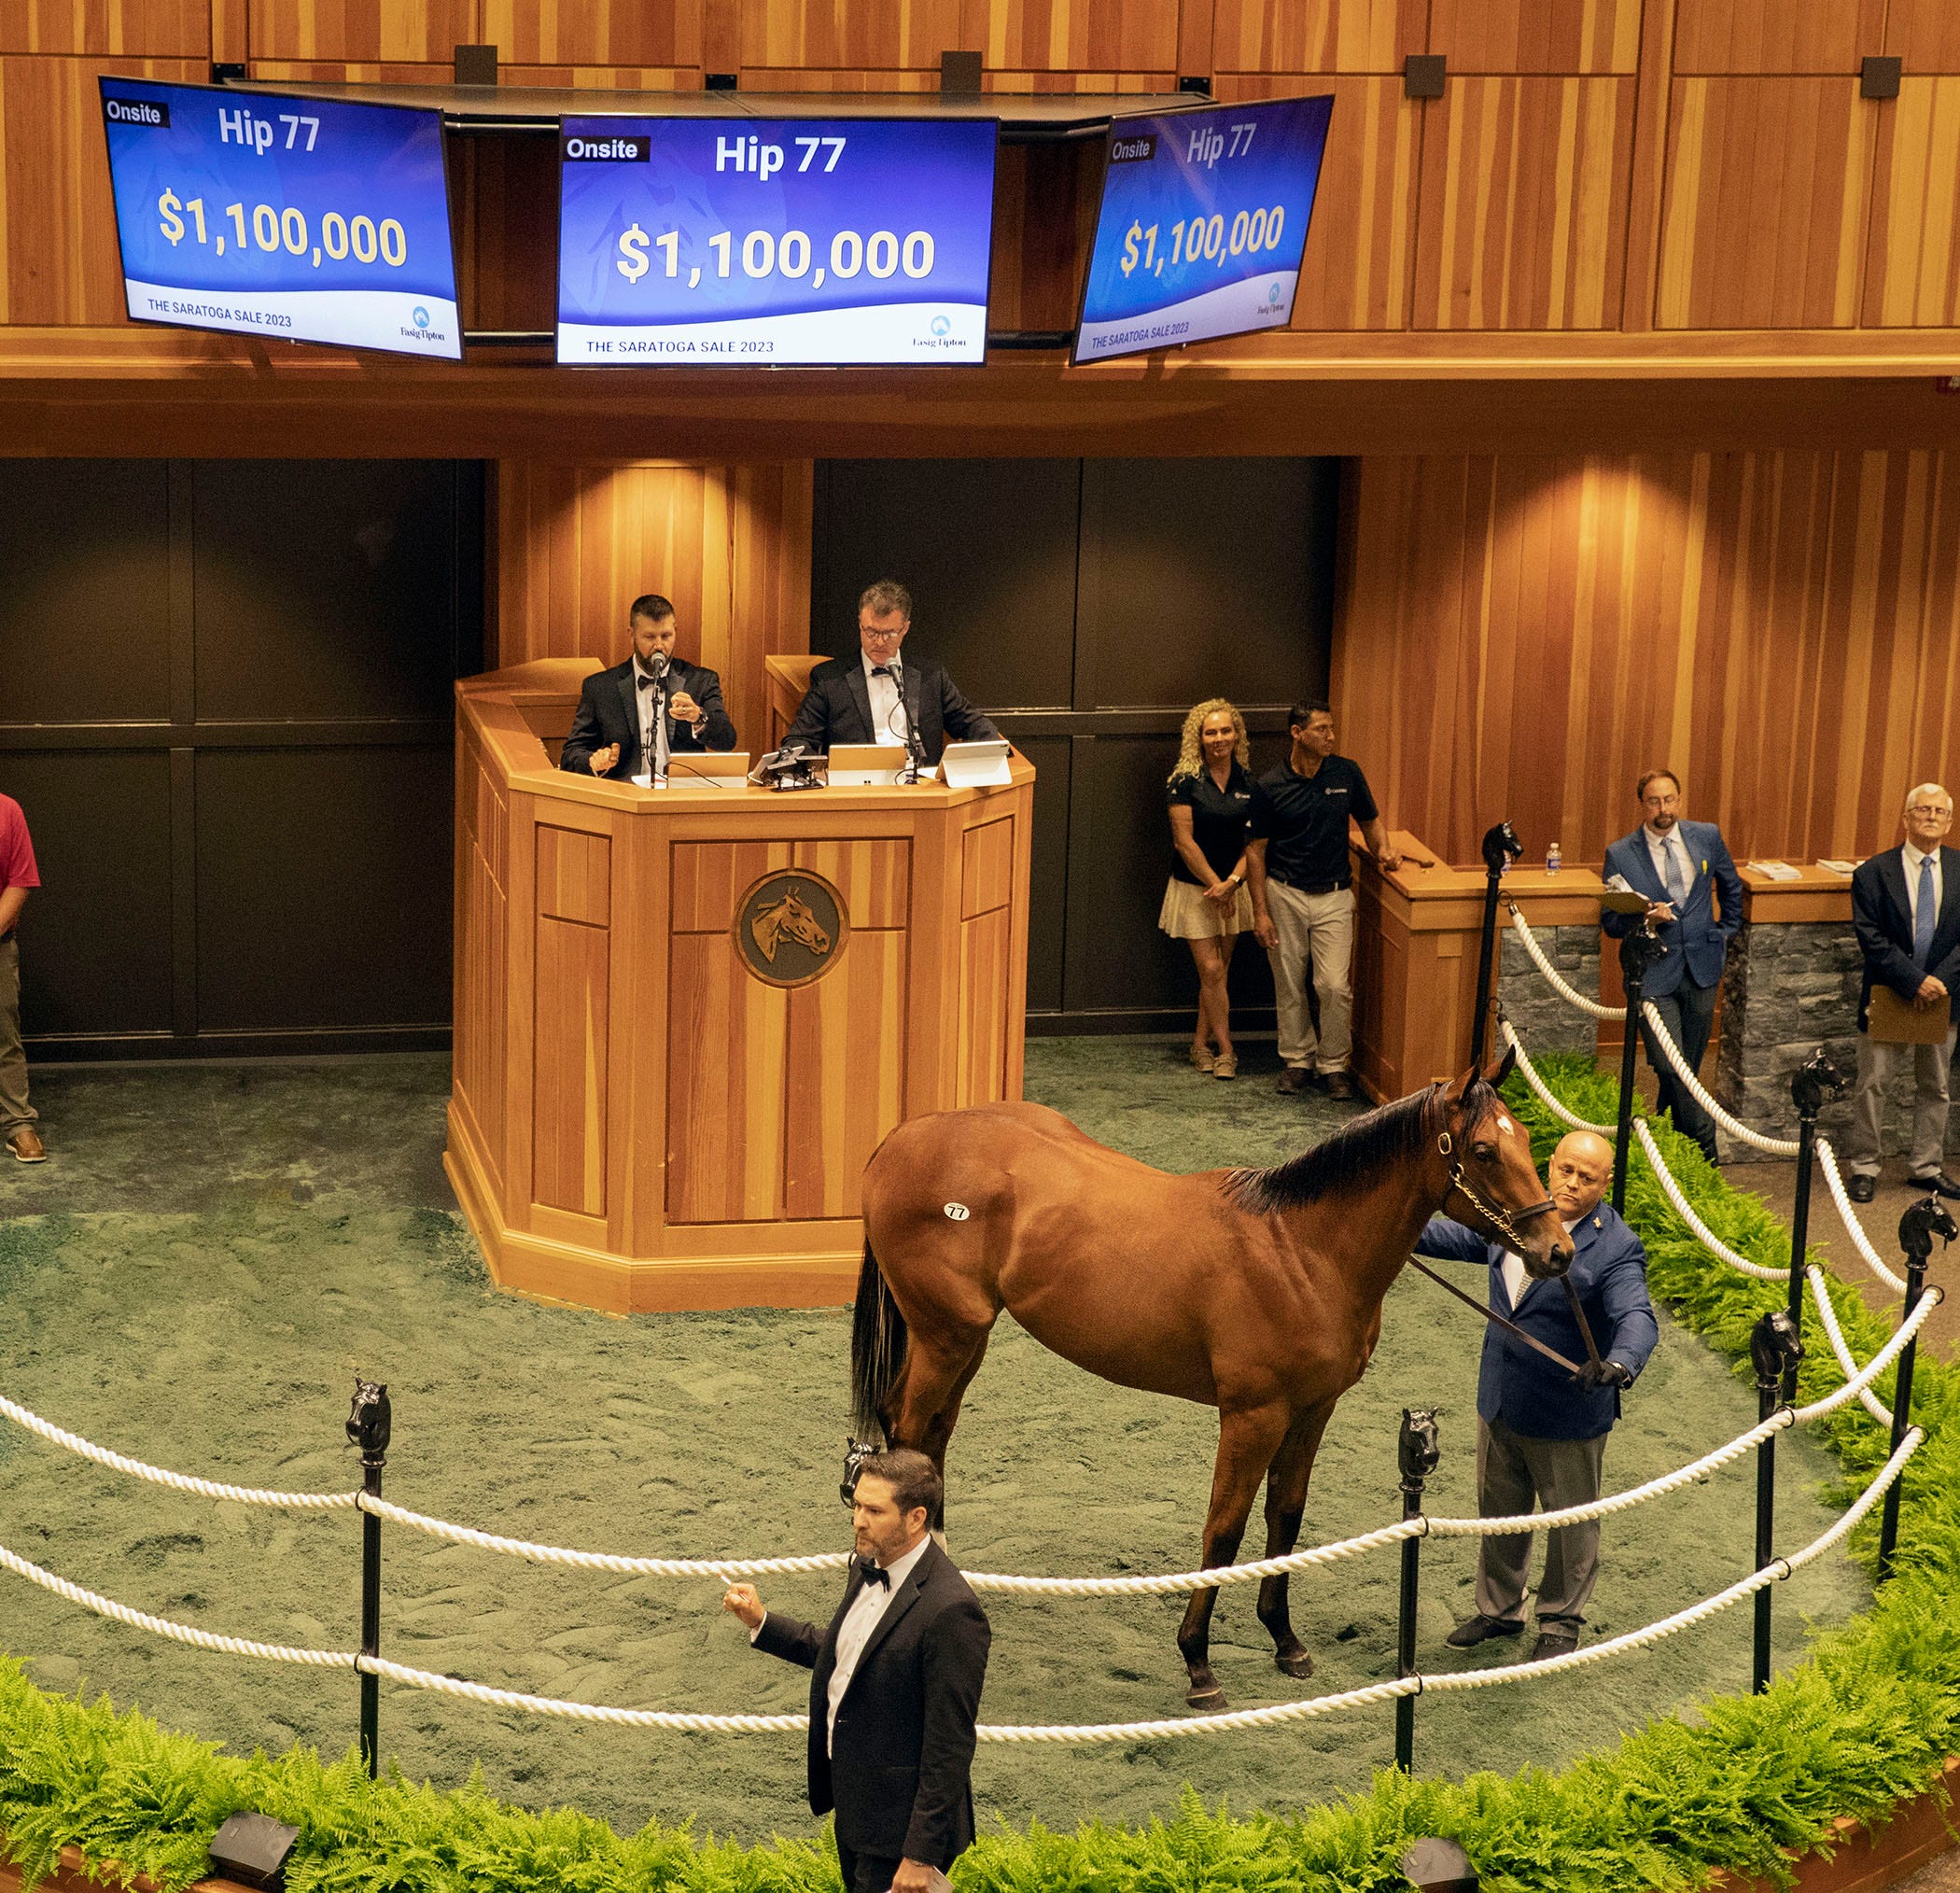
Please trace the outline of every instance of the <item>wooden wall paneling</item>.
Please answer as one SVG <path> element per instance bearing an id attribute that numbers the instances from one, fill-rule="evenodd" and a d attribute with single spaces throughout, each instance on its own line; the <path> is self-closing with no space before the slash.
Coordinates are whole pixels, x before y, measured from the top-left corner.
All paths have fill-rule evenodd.
<path id="1" fill-rule="evenodd" d="M 1643 18 L 1642 0 L 1432 0 L 1427 50 L 1446 56 L 1451 75 L 1545 73 L 1565 75 L 1631 74 L 1637 69 Z"/>
<path id="2" fill-rule="evenodd" d="M 201 59 L 97 59 L 23 56 L 0 57 L 0 324 L 125 326 L 127 319 L 97 81 L 104 75 L 202 83 L 209 75 Z"/>
<path id="3" fill-rule="evenodd" d="M 1880 107 L 1859 99 L 1854 77 L 1726 77 L 1676 78 L 1673 87 L 1657 315 L 1659 329 L 1823 328 L 1851 326 L 1858 315 L 1869 202 Z"/>
<path id="4" fill-rule="evenodd" d="M 745 92 L 834 92 L 839 94 L 937 92 L 939 82 L 936 58 L 931 68 L 805 67 L 798 65 L 741 64 L 738 70 L 740 90 Z"/>
<path id="5" fill-rule="evenodd" d="M 1427 107 L 1405 97 L 1401 77 L 1324 77 L 1306 72 L 1272 75 L 1224 74 L 1217 84 L 1221 101 L 1333 92 L 1335 105 L 1290 327 L 1303 330 L 1391 330 L 1407 327 L 1412 301 L 1421 152 Z"/>
<path id="6" fill-rule="evenodd" d="M 453 49 L 457 43 L 482 43 L 482 0 L 332 0 L 323 6 L 315 0 L 249 0 L 248 31 L 255 58 L 270 60 L 344 62 L 430 62 L 447 66 L 453 78 Z"/>
<path id="7" fill-rule="evenodd" d="M 1907 75 L 1960 74 L 1960 12 L 1947 0 L 1887 0 L 1883 51 L 1903 58 Z M 1867 44 L 1860 50 L 1869 51 L 1874 49 Z"/>
<path id="8" fill-rule="evenodd" d="M 1669 110 L 1676 24 L 1676 8 L 1664 5 L 1648 7 L 1643 18 L 1637 76 L 1620 327 L 1629 331 L 1647 332 L 1653 329 L 1663 202 L 1669 160 Z"/>
<path id="9" fill-rule="evenodd" d="M 1873 327 L 1947 327 L 1960 323 L 1960 76 L 1925 77 L 1904 77 L 1898 98 L 1878 111 L 1870 235 L 1866 255 L 1863 321 Z"/>
<path id="10" fill-rule="evenodd" d="M 1625 77 L 1453 77 L 1423 132 L 1416 251 L 1414 326 L 1435 329 L 1596 329 L 1618 324 L 1636 84 Z"/>
<path id="11" fill-rule="evenodd" d="M 463 319 L 467 329 L 543 330 L 556 322 L 555 240 L 559 183 L 555 141 L 548 137 L 467 136 L 448 140 L 448 168 Z"/>
<path id="12" fill-rule="evenodd" d="M 606 91 L 697 91 L 703 89 L 704 68 L 697 64 L 533 63 L 509 64 L 499 62 L 499 83 L 505 86 Z M 605 110 L 603 104 L 592 109 Z"/>
<path id="13" fill-rule="evenodd" d="M 245 63 L 248 59 L 248 0 L 208 0 L 208 55 L 213 62 Z"/>
<path id="14" fill-rule="evenodd" d="M 1099 69 L 1127 73 L 1176 71 L 1179 49 L 1180 0 L 987 0 L 984 63 L 990 69 L 1067 72 Z"/>
<path id="15" fill-rule="evenodd" d="M 744 66 L 824 72 L 857 70 L 937 70 L 941 54 L 949 49 L 981 50 L 988 71 L 1175 71 L 1179 49 L 1179 0 L 913 0 L 913 4 L 837 0 L 772 0 L 742 10 L 740 47 Z"/>
<path id="16" fill-rule="evenodd" d="M 1217 0 L 1183 0 L 1180 7 L 1177 64 L 1180 74 L 1210 77 L 1214 71 L 1214 27 Z"/>
<path id="17" fill-rule="evenodd" d="M 1298 73 L 1398 73 L 1407 56 L 1426 49 L 1430 0 L 1214 0 L 1213 63 L 1219 73 L 1294 74 Z"/>
<path id="18" fill-rule="evenodd" d="M 665 67 L 699 67 L 701 49 L 703 0 L 478 0 L 483 41 L 498 46 L 500 71 L 503 65 Z"/>
<path id="19" fill-rule="evenodd" d="M 1675 0 L 1675 74 L 1855 74 L 1861 56 L 1880 52 L 1885 32 L 1888 0 Z M 1909 0 L 1889 0 L 1895 13 Z"/>
<path id="20" fill-rule="evenodd" d="M 385 59 L 351 61 L 333 59 L 288 59 L 258 56 L 259 39 L 250 41 L 256 51 L 249 62 L 251 81 L 261 84 L 295 81 L 306 83 L 447 87 L 454 83 L 453 54 L 438 62 L 411 59 Z"/>
<path id="21" fill-rule="evenodd" d="M 901 1120 L 904 1091 L 906 939 L 902 928 L 859 928 L 854 915 L 842 962 L 819 981 L 790 990 L 786 1041 L 784 1214 L 791 1219 L 848 1217 L 860 1214 L 862 1169 L 878 1143 Z"/>
<path id="22" fill-rule="evenodd" d="M 211 0 L 18 0 L 0 9 L 0 54 L 94 55 L 209 58 L 211 43 Z"/>
<path id="23" fill-rule="evenodd" d="M 815 464 L 807 460 L 740 465 L 729 470 L 728 491 L 731 539 L 730 646 L 728 665 L 722 674 L 724 698 L 737 725 L 739 745 L 760 754 L 765 744 L 766 658 L 805 652 L 808 650 Z"/>
<path id="24" fill-rule="evenodd" d="M 1068 330 L 1074 325 L 1081 291 L 1081 274 L 1092 244 L 1100 191 L 1103 147 L 1101 141 L 1088 139 L 1036 145 L 1002 145 L 998 153 L 989 291 L 989 330 Z"/>

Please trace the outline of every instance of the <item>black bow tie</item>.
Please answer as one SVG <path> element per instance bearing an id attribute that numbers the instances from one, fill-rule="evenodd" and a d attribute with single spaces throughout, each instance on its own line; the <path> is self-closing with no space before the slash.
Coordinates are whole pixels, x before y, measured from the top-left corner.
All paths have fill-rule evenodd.
<path id="1" fill-rule="evenodd" d="M 897 672 L 895 666 L 874 666 L 871 675 L 875 677 L 887 677 L 896 680 Z"/>
<path id="2" fill-rule="evenodd" d="M 858 1555 L 854 1560 L 859 1577 L 863 1583 L 879 1585 L 889 1591 L 890 1585 L 889 1573 L 873 1559 Z"/>
<path id="3" fill-rule="evenodd" d="M 638 672 L 637 677 L 638 688 L 644 690 L 653 688 L 660 683 L 661 680 L 644 672 Z"/>

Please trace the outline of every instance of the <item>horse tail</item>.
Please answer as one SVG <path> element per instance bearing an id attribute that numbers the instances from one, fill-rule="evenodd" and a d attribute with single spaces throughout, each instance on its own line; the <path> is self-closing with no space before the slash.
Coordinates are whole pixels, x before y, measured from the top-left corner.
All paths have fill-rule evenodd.
<path id="1" fill-rule="evenodd" d="M 855 1437 L 869 1441 L 885 1437 L 881 1409 L 903 1369 L 909 1336 L 905 1320 L 882 1274 L 867 1235 L 855 1303 L 852 1339 L 852 1423 Z"/>

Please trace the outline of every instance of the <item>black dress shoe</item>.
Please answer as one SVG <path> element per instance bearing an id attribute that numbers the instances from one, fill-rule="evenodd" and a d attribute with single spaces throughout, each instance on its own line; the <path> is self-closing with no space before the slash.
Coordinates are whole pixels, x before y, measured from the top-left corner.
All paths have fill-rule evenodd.
<path id="1" fill-rule="evenodd" d="M 1304 1069 L 1288 1066 L 1281 1071 L 1275 1085 L 1276 1091 L 1282 1095 L 1297 1095 L 1305 1089 L 1308 1084 L 1309 1074 Z"/>
<path id="2" fill-rule="evenodd" d="M 1519 1636 L 1523 1629 L 1523 1622 L 1497 1620 L 1478 1612 L 1447 1636 L 1445 1642 L 1449 1648 L 1470 1648 L 1491 1638 Z"/>
<path id="3" fill-rule="evenodd" d="M 1329 1097 L 1334 1100 L 1344 1101 L 1352 1100 L 1355 1094 L 1352 1080 L 1345 1071 L 1325 1074 L 1323 1082 Z"/>
<path id="4" fill-rule="evenodd" d="M 1949 1199 L 1960 1199 L 1960 1182 L 1942 1171 L 1932 1176 L 1914 1177 L 1907 1179 L 1907 1186 L 1915 1191 L 1929 1192 Z"/>
<path id="5" fill-rule="evenodd" d="M 1847 1179 L 1846 1188 L 1849 1199 L 1855 1203 L 1870 1203 L 1875 1198 L 1876 1179 L 1869 1175 L 1855 1173 Z"/>
<path id="6" fill-rule="evenodd" d="M 1572 1653 L 1577 1648 L 1578 1638 L 1575 1635 L 1544 1631 L 1537 1638 L 1529 1660 L 1535 1662 Z"/>

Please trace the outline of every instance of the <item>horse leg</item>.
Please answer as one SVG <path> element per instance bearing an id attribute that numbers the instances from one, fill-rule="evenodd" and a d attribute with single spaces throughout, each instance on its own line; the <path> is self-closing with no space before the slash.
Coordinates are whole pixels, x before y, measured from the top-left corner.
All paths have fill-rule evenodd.
<path id="1" fill-rule="evenodd" d="M 1286 1434 L 1290 1416 L 1286 1407 L 1277 1403 L 1264 1408 L 1223 1412 L 1213 1483 L 1205 1526 L 1201 1562 L 1204 1568 L 1219 1568 L 1234 1562 L 1257 1490 Z M 1215 1587 L 1194 1591 L 1180 1626 L 1176 1641 L 1190 1676 L 1187 1702 L 1196 1708 L 1217 1709 L 1225 1702 L 1209 1664 L 1209 1626 L 1217 1594 Z"/>
<path id="2" fill-rule="evenodd" d="M 976 1334 L 965 1333 L 911 1338 L 903 1377 L 891 1398 L 887 1432 L 890 1445 L 911 1447 L 928 1453 L 944 1480 L 946 1453 L 964 1394 L 983 1362 L 991 1328 L 982 1328 Z M 938 1516 L 930 1521 L 933 1530 L 944 1533 L 944 1501 Z"/>
<path id="3" fill-rule="evenodd" d="M 1296 1547 L 1311 1469 L 1334 1404 L 1330 1402 L 1296 1415 L 1269 1471 L 1265 1509 L 1267 1530 L 1265 1558 L 1284 1557 Z M 1303 1678 L 1312 1674 L 1312 1659 L 1295 1634 L 1290 1620 L 1287 1575 L 1282 1573 L 1261 1581 L 1256 1613 L 1275 1641 L 1275 1665 L 1289 1677 Z"/>

